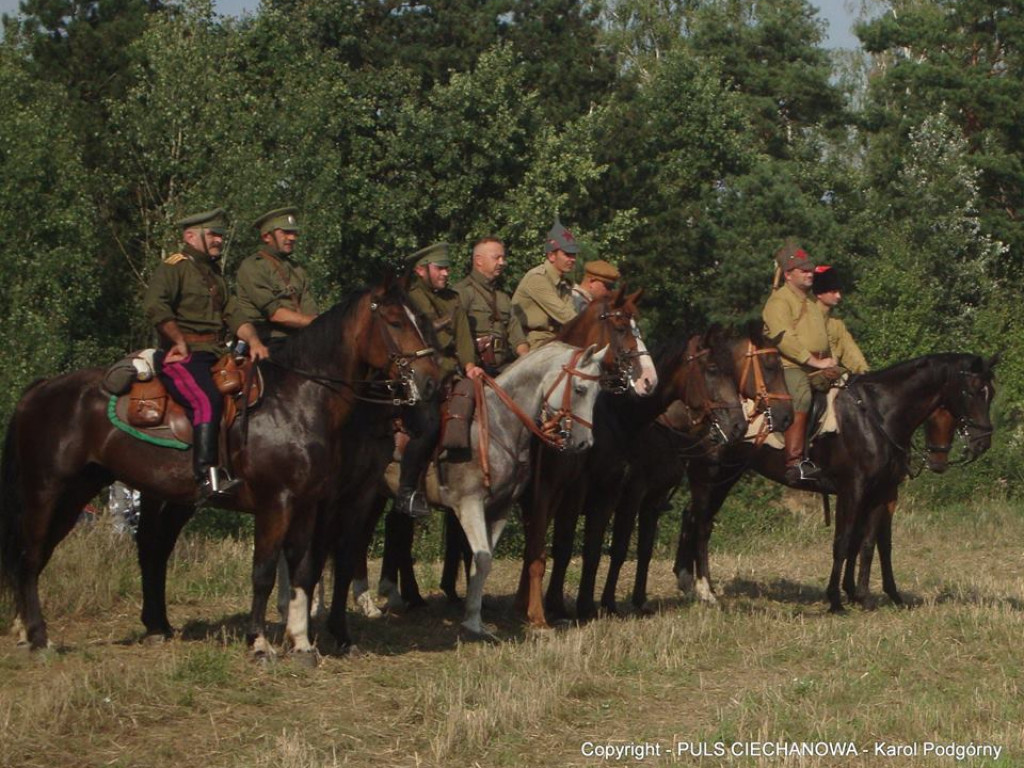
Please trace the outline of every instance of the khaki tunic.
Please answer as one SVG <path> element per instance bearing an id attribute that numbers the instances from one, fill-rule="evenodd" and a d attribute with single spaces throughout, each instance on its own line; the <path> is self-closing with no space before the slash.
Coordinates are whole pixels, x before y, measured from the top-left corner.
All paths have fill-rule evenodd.
<path id="1" fill-rule="evenodd" d="M 307 315 L 319 314 L 317 303 L 311 291 L 311 284 L 305 268 L 283 255 L 270 253 L 264 249 L 244 260 L 240 266 L 237 275 L 237 293 L 239 308 L 249 322 L 256 326 L 264 340 L 272 338 L 285 338 L 296 330 L 271 323 L 270 318 L 278 309 L 283 308 Z"/>
<path id="2" fill-rule="evenodd" d="M 816 369 L 805 364 L 812 354 L 827 357 L 830 351 L 829 339 L 824 318 L 816 306 L 816 300 L 813 294 L 805 296 L 786 283 L 771 294 L 762 312 L 765 328 L 765 333 L 772 338 L 784 331 L 784 335 L 778 346 L 785 368 L 799 368 L 808 373 Z"/>
<path id="3" fill-rule="evenodd" d="M 553 339 L 559 329 L 577 315 L 571 296 L 572 286 L 570 282 L 560 275 L 550 262 L 546 261 L 542 265 L 535 267 L 528 271 L 521 281 L 512 298 L 513 309 L 527 333 L 527 340 L 532 350 L 547 341 Z"/>
<path id="4" fill-rule="evenodd" d="M 443 375 L 464 371 L 466 364 L 476 362 L 474 341 L 470 331 L 469 324 L 458 293 L 448 288 L 437 291 L 433 290 L 417 275 L 412 286 L 408 292 L 409 299 L 413 306 L 423 313 L 433 325 L 438 341 L 438 351 L 441 356 L 440 367 Z"/>
<path id="5" fill-rule="evenodd" d="M 190 350 L 197 352 L 210 352 L 220 355 L 225 351 L 224 325 L 233 335 L 246 320 L 234 298 L 230 295 L 218 261 L 186 245 L 182 252 L 167 257 L 154 272 L 143 301 L 143 308 L 147 318 L 154 327 L 173 319 L 184 335 L 217 335 L 216 341 L 187 342 Z M 167 346 L 166 341 L 161 339 L 162 345 Z"/>
<path id="6" fill-rule="evenodd" d="M 467 317 L 471 334 L 475 339 L 487 336 L 493 337 L 492 346 L 494 350 L 496 366 L 500 368 L 514 359 L 516 348 L 527 341 L 519 319 L 512 311 L 511 299 L 508 294 L 496 287 L 494 281 L 489 281 L 475 270 L 454 286 L 459 295 L 462 307 Z"/>
<path id="7" fill-rule="evenodd" d="M 831 316 L 828 307 L 823 308 L 818 305 L 826 319 L 826 326 L 829 338 L 832 355 L 836 358 L 840 366 L 855 374 L 866 373 L 869 367 L 863 354 L 842 320 Z"/>

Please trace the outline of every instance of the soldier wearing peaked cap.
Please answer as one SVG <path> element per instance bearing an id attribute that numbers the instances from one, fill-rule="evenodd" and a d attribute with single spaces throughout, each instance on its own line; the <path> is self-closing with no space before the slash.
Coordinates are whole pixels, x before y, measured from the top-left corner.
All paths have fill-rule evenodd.
<path id="1" fill-rule="evenodd" d="M 475 347 L 465 312 L 462 307 L 458 293 L 448 287 L 450 264 L 448 243 L 436 243 L 413 254 L 409 261 L 413 266 L 414 276 L 408 292 L 409 302 L 431 322 L 437 337 L 441 372 L 447 377 L 463 374 L 470 378 L 478 378 L 484 371 L 477 365 Z M 423 495 L 418 491 L 419 481 L 434 449 L 440 429 L 440 412 L 436 403 L 426 403 L 421 407 L 409 409 L 404 421 L 412 436 L 403 454 L 396 508 L 416 518 L 430 513 Z"/>
<path id="2" fill-rule="evenodd" d="M 246 318 L 256 326 L 262 338 L 272 350 L 296 331 L 310 324 L 318 314 L 318 308 L 307 272 L 294 258 L 295 245 L 300 231 L 297 208 L 288 207 L 272 210 L 257 219 L 253 226 L 259 231 L 263 244 L 257 253 L 244 260 L 239 268 L 237 276 L 237 293 L 240 307 Z"/>
<path id="3" fill-rule="evenodd" d="M 219 261 L 227 228 L 226 214 L 221 208 L 180 219 L 184 245 L 181 251 L 166 258 L 155 270 L 144 300 L 144 311 L 159 334 L 161 347 L 155 358 L 160 378 L 174 398 L 184 407 L 194 429 L 193 465 L 202 503 L 212 495 L 228 492 L 237 484 L 218 463 L 218 435 L 223 406 L 222 397 L 215 387 L 210 370 L 225 348 L 225 328 L 247 342 L 253 361 L 269 355 L 254 327 L 239 310 L 237 303 L 229 294 Z"/>
<path id="4" fill-rule="evenodd" d="M 527 335 L 529 346 L 533 349 L 554 337 L 560 328 L 576 316 L 577 312 L 572 300 L 572 285 L 567 276 L 574 266 L 579 247 L 572 233 L 564 227 L 556 215 L 555 221 L 547 236 L 545 246 L 547 257 L 544 263 L 529 270 L 520 282 L 512 298 L 513 307 Z"/>
<path id="5" fill-rule="evenodd" d="M 821 470 L 805 457 L 806 429 L 812 398 L 809 374 L 816 371 L 836 368 L 837 363 L 831 352 L 824 317 L 817 309 L 811 293 L 815 264 L 806 251 L 793 240 L 789 240 L 776 252 L 777 273 L 782 275 L 784 283 L 773 291 L 762 312 L 766 335 L 773 337 L 783 334 L 778 346 L 782 358 L 786 385 L 793 400 L 794 420 L 785 433 L 786 482 L 807 487 L 821 476 Z"/>
<path id="6" fill-rule="evenodd" d="M 584 279 L 572 288 L 572 299 L 577 313 L 581 312 L 594 300 L 607 296 L 621 277 L 619 271 L 615 266 L 604 260 L 594 260 L 587 263 L 584 268 Z"/>

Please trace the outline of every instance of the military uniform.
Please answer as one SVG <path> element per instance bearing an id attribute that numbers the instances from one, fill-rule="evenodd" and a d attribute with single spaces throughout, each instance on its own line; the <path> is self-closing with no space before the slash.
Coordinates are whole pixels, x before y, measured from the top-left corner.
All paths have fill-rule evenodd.
<path id="1" fill-rule="evenodd" d="M 554 338 L 561 326 L 573 319 L 577 314 L 572 298 L 572 285 L 549 261 L 529 270 L 519 284 L 512 298 L 512 306 L 525 331 L 531 350 Z"/>
<path id="2" fill-rule="evenodd" d="M 514 359 L 514 350 L 527 340 L 518 318 L 513 312 L 509 295 L 495 286 L 495 281 L 490 281 L 474 269 L 469 275 L 455 285 L 462 308 L 467 318 L 471 334 L 474 339 L 480 361 L 490 375 L 494 375 Z"/>
<path id="3" fill-rule="evenodd" d="M 831 353 L 837 360 L 840 366 L 855 374 L 866 373 L 869 367 L 863 354 L 842 320 L 831 316 L 826 308 L 819 307 L 826 319 L 826 327 L 829 339 Z"/>
<path id="4" fill-rule="evenodd" d="M 306 269 L 285 253 L 281 253 L 271 244 L 265 243 L 258 252 L 243 261 L 237 273 L 237 292 L 240 308 L 248 320 L 254 324 L 265 342 L 280 343 L 297 329 L 270 322 L 271 316 L 279 309 L 288 309 L 303 315 L 316 316 L 319 312 Z M 295 208 L 283 208 L 268 212 L 254 223 L 261 236 L 278 229 L 297 233 L 299 229 Z"/>
<path id="5" fill-rule="evenodd" d="M 459 293 L 449 288 L 438 290 L 431 289 L 423 279 L 417 276 L 408 292 L 409 299 L 413 306 L 425 315 L 433 325 L 438 341 L 438 351 L 441 355 L 440 368 L 443 376 L 463 371 L 467 363 L 475 363 L 475 347 L 466 314 L 463 309 Z"/>
<path id="6" fill-rule="evenodd" d="M 763 314 L 766 335 L 772 337 L 785 332 L 778 346 L 782 359 L 787 387 L 793 398 L 794 410 L 809 411 L 811 394 L 808 375 L 816 369 L 805 364 L 814 355 L 828 358 L 830 351 L 829 338 L 824 318 L 816 306 L 814 295 L 803 295 L 795 289 L 785 284 L 774 291 L 764 307 Z"/>
<path id="7" fill-rule="evenodd" d="M 174 399 L 182 405 L 193 427 L 193 460 L 195 477 L 200 484 L 200 499 L 231 489 L 236 483 L 218 467 L 218 432 L 223 410 L 223 400 L 213 381 L 211 369 L 225 349 L 225 325 L 233 336 L 246 321 L 235 300 L 229 293 L 217 257 L 186 244 L 181 252 L 169 256 L 156 269 L 147 290 L 143 305 L 147 318 L 158 329 L 169 321 L 174 321 L 188 349 L 188 356 L 169 364 L 163 361 L 175 343 L 165 334 L 161 334 L 161 348 L 154 357 L 158 375 Z M 183 230 L 199 230 L 205 246 L 208 233 L 222 237 L 226 229 L 226 214 L 221 208 L 182 219 L 179 223 Z"/>
<path id="8" fill-rule="evenodd" d="M 181 252 L 169 256 L 157 267 L 149 284 L 143 303 L 143 308 L 147 318 L 154 327 L 170 320 L 175 320 L 192 351 L 221 355 L 225 350 L 225 324 L 232 335 L 246 319 L 234 298 L 230 295 L 218 262 L 186 245 Z"/>

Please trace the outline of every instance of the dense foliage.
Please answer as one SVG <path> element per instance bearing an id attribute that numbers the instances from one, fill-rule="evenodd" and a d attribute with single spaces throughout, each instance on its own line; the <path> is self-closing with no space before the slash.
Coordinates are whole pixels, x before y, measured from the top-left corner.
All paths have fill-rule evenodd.
<path id="1" fill-rule="evenodd" d="M 306 220 L 300 250 L 327 302 L 432 240 L 447 239 L 463 248 L 486 233 L 499 235 L 510 245 L 510 283 L 541 258 L 540 240 L 556 210 L 584 244 L 584 257 L 617 261 L 631 285 L 644 285 L 647 335 L 657 340 L 716 321 L 741 322 L 758 316 L 773 276 L 772 254 L 786 236 L 797 235 L 812 254 L 841 268 L 850 287 L 843 314 L 876 368 L 918 354 L 951 349 L 1006 353 L 1001 370 L 1000 426 L 1015 429 L 1024 403 L 1024 342 L 1019 311 L 1024 265 L 1021 53 L 1024 35 L 1021 4 L 983 0 L 889 0 L 880 15 L 858 27 L 865 49 L 853 58 L 823 48 L 823 24 L 809 0 L 446 0 L 418 5 L 391 0 L 265 0 L 258 13 L 238 19 L 216 16 L 209 0 L 23 0 L 21 16 L 5 18 L 0 54 L 0 88 L 6 118 L 0 126 L 0 220 L 17 243 L 1 266 L 4 323 L 0 416 L 8 416 L 22 388 L 34 378 L 111 359 L 151 340 L 139 313 L 139 296 L 158 260 L 176 245 L 172 222 L 186 212 L 223 204 L 235 221 L 226 261 L 229 273 L 257 242 L 251 221 L 270 206 L 298 204 Z"/>

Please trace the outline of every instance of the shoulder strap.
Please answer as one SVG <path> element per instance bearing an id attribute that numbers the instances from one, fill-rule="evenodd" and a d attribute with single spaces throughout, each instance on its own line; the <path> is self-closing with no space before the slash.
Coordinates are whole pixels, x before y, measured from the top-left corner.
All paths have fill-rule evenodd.
<path id="1" fill-rule="evenodd" d="M 290 277 L 278 258 L 266 250 L 260 249 L 260 255 L 269 262 L 284 285 L 288 291 L 296 311 L 299 311 L 300 305 L 297 291 L 293 288 Z"/>

